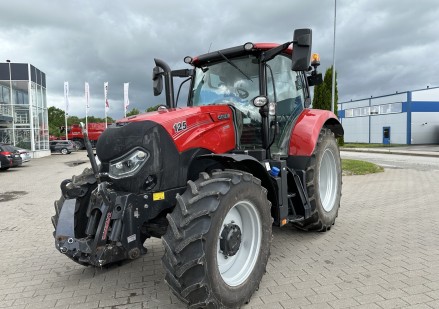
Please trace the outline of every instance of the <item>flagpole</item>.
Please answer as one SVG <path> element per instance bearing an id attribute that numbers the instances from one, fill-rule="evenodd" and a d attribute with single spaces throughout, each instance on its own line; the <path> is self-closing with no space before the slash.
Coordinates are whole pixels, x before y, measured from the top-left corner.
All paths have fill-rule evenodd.
<path id="1" fill-rule="evenodd" d="M 127 110 L 129 103 L 129 93 L 128 95 L 129 87 L 129 83 L 124 83 L 124 118 L 126 118 Z"/>
<path id="2" fill-rule="evenodd" d="M 87 134 L 88 134 L 88 118 L 89 100 L 90 95 L 89 92 L 89 86 L 88 82 L 85 82 L 85 93 L 86 109 L 86 113 L 85 120 L 86 126 L 85 126 Z"/>
<path id="3" fill-rule="evenodd" d="M 65 137 L 67 141 L 68 139 L 68 132 L 67 123 L 67 119 L 68 115 L 66 111 L 65 116 Z"/>
<path id="4" fill-rule="evenodd" d="M 69 86 L 68 82 L 64 82 L 64 91 L 65 109 L 65 139 L 68 140 L 68 131 L 67 122 L 69 107 L 69 98 L 68 100 L 69 92 Z"/>
<path id="5" fill-rule="evenodd" d="M 86 114 L 85 119 L 86 125 L 85 126 L 87 134 L 88 132 L 88 107 L 86 107 Z"/>
<path id="6" fill-rule="evenodd" d="M 331 111 L 334 112 L 335 110 L 335 85 L 336 79 L 335 81 L 336 75 L 336 69 L 335 65 L 336 65 L 335 61 L 336 53 L 336 4 L 337 0 L 335 0 L 334 5 L 334 15 L 333 44 L 333 57 L 332 74 L 332 78 L 331 105 Z"/>
<path id="7" fill-rule="evenodd" d="M 107 109 L 109 108 L 108 99 L 108 82 L 104 82 L 104 89 L 105 105 L 105 127 L 106 129 L 108 125 L 107 122 Z"/>

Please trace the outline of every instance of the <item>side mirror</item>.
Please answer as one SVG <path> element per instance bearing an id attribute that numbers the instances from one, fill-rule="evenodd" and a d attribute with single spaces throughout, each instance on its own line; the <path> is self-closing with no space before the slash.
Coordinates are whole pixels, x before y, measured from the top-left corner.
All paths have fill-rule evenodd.
<path id="1" fill-rule="evenodd" d="M 310 62 L 311 55 L 312 39 L 312 30 L 307 28 L 303 29 L 296 29 L 294 32 L 293 42 L 292 63 L 292 71 L 308 71 Z"/>
<path id="2" fill-rule="evenodd" d="M 322 84 L 323 82 L 322 74 L 320 73 L 316 74 L 313 74 L 309 76 L 307 76 L 308 82 L 309 87 Z"/>
<path id="3" fill-rule="evenodd" d="M 163 76 L 161 71 L 159 67 L 157 66 L 153 68 L 152 78 L 153 82 L 153 88 L 154 96 L 158 96 L 162 93 L 163 87 Z"/>

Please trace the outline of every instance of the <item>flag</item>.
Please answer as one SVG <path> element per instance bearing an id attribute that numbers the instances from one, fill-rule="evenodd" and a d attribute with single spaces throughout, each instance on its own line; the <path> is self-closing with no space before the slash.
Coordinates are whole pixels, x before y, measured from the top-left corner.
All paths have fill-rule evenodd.
<path id="1" fill-rule="evenodd" d="M 104 88 L 105 102 L 105 106 L 107 112 L 109 108 L 108 95 L 108 82 L 104 82 Z"/>
<path id="2" fill-rule="evenodd" d="M 129 88 L 129 83 L 124 83 L 124 104 L 125 112 L 128 108 L 129 104 L 129 98 L 128 94 Z"/>
<path id="3" fill-rule="evenodd" d="M 69 84 L 68 82 L 64 82 L 64 93 L 65 109 L 65 115 L 67 116 L 69 112 Z"/>
<path id="4" fill-rule="evenodd" d="M 90 97 L 89 84 L 88 82 L 85 82 L 85 97 L 86 105 L 86 109 L 89 109 L 89 101 Z"/>

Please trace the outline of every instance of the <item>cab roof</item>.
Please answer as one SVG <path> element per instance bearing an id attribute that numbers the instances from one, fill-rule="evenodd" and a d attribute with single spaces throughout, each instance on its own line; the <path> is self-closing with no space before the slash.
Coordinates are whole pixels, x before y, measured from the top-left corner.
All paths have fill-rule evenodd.
<path id="1" fill-rule="evenodd" d="M 224 59 L 222 55 L 226 56 L 228 58 L 232 58 L 246 55 L 251 54 L 256 54 L 276 47 L 280 45 L 276 43 L 253 43 L 254 46 L 252 50 L 249 51 L 244 49 L 245 44 L 208 53 L 200 55 L 194 58 L 192 62 L 193 66 L 199 67 L 208 64 L 208 63 L 220 61 Z M 283 52 L 292 55 L 292 50 L 291 45 Z"/>

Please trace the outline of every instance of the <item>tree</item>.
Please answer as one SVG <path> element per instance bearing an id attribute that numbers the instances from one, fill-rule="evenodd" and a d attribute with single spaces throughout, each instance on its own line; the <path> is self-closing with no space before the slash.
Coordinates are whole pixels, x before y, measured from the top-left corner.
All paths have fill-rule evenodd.
<path id="1" fill-rule="evenodd" d="M 146 109 L 146 113 L 147 112 L 157 111 L 158 107 L 164 104 L 159 104 L 154 106 L 153 106 Z"/>
<path id="2" fill-rule="evenodd" d="M 74 124 L 79 124 L 81 121 L 85 123 L 85 119 L 83 120 L 79 118 L 76 116 L 69 116 L 67 119 L 67 125 L 70 126 Z"/>
<path id="3" fill-rule="evenodd" d="M 322 84 L 315 86 L 314 91 L 313 104 L 313 108 L 315 108 L 327 110 L 331 110 L 332 92 L 332 66 L 327 69 L 324 75 L 323 82 Z M 334 113 L 337 115 L 338 90 L 337 85 L 337 72 L 335 75 L 336 82 L 335 83 Z"/>
<path id="4" fill-rule="evenodd" d="M 52 135 L 59 137 L 61 135 L 60 128 L 61 126 L 65 126 L 65 112 L 62 110 L 53 106 L 48 108 L 48 114 L 49 130 L 49 134 Z"/>
<path id="5" fill-rule="evenodd" d="M 65 112 L 58 108 L 52 106 L 48 108 L 49 134 L 59 137 L 65 135 L 65 130 L 61 132 L 60 128 L 65 126 Z M 72 115 L 67 118 L 67 125 L 70 126 L 73 124 L 78 124 L 81 122 L 86 123 L 85 117 L 80 118 L 76 116 Z M 104 123 L 106 118 L 100 118 L 93 116 L 87 116 L 87 123 Z M 107 116 L 107 123 L 109 124 L 115 122 L 113 118 Z M 140 112 L 137 110 L 138 114 Z"/>
<path id="6" fill-rule="evenodd" d="M 324 83 L 314 86 L 314 92 L 312 104 L 312 107 L 318 109 L 324 109 L 323 106 L 323 91 Z"/>
<path id="7" fill-rule="evenodd" d="M 322 84 L 315 86 L 314 91 L 313 104 L 312 102 L 313 108 L 328 110 L 331 110 L 332 92 L 332 73 L 333 68 L 331 65 L 326 71 L 324 75 L 323 82 Z M 335 72 L 335 88 L 334 107 L 334 111 L 335 115 L 338 115 L 338 105 L 337 107 L 338 99 L 337 74 L 337 72 Z M 343 137 L 339 139 L 339 144 L 344 146 L 344 142 Z"/>
<path id="8" fill-rule="evenodd" d="M 137 108 L 133 108 L 131 111 L 127 112 L 126 116 L 128 117 L 131 116 L 140 114 L 140 112 Z"/>

